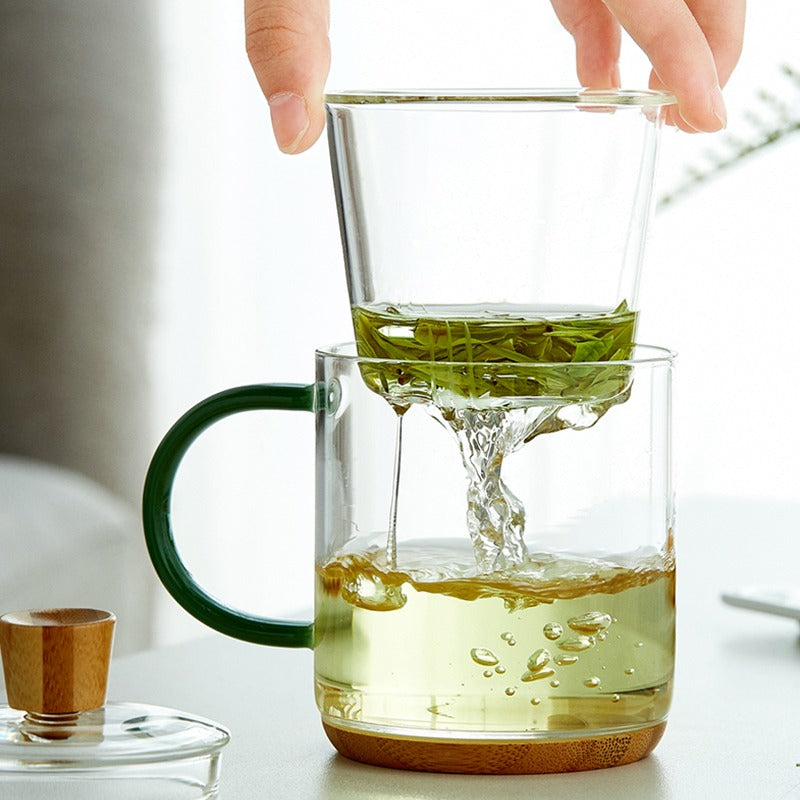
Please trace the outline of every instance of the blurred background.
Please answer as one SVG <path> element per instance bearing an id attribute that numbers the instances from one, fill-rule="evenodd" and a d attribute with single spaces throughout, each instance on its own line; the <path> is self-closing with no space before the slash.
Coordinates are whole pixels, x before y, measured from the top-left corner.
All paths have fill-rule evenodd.
<path id="1" fill-rule="evenodd" d="M 100 0 L 30 3 L 16 0 L 1 4 L 0 55 L 4 78 L 0 124 L 8 137 L 0 179 L 0 245 L 6 314 L 0 365 L 4 379 L 0 450 L 66 467 L 100 486 L 107 514 L 128 528 L 125 556 L 141 571 L 120 578 L 120 603 L 133 603 L 147 631 L 129 647 L 182 640 L 205 632 L 155 586 L 140 546 L 136 504 L 149 455 L 171 423 L 196 401 L 220 389 L 249 382 L 311 382 L 314 348 L 352 337 L 326 142 L 297 157 L 282 156 L 272 141 L 268 108 L 245 57 L 242 4 L 181 0 L 127 3 L 124 11 Z M 800 7 L 788 0 L 750 6 L 743 58 L 725 93 L 730 113 L 726 133 L 693 136 L 667 129 L 663 135 L 657 193 L 663 200 L 654 219 L 641 283 L 639 340 L 678 351 L 674 419 L 679 543 L 681 499 L 695 495 L 798 500 L 800 469 L 792 400 L 800 393 L 800 378 L 790 362 L 800 263 L 795 243 L 799 209 L 794 177 L 800 174 L 800 81 L 782 67 L 799 70 Z M 308 616 L 312 602 L 313 516 L 313 421 L 307 414 L 242 414 L 215 427 L 189 452 L 176 481 L 174 517 L 182 552 L 199 579 L 226 601 L 261 614 Z M 337 0 L 330 19 L 333 60 L 328 88 L 509 87 L 575 86 L 573 44 L 546 3 L 507 0 L 498 7 L 472 0 L 397 3 Z M 6 491 L 0 536 L 13 542 L 21 558 L 2 602 L 25 599 L 13 586 L 46 558 L 24 531 L 33 524 L 45 548 L 58 538 L 60 565 L 88 519 L 78 514 L 69 533 L 63 512 L 43 517 L 40 484 Z M 634 44 L 626 39 L 621 64 L 623 88 L 646 88 L 650 64 Z M 72 577 L 58 597 L 67 597 L 82 580 Z M 27 509 L 13 517 L 8 508 L 22 501 Z M 67 398 L 73 415 L 57 413 Z"/>

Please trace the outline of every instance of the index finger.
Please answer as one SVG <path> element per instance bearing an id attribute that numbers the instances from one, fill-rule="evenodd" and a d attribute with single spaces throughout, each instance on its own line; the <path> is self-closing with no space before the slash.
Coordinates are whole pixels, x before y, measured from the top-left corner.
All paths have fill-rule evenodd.
<path id="1" fill-rule="evenodd" d="M 715 131 L 725 127 L 726 112 L 714 56 L 708 41 L 696 18 L 683 0 L 604 0 L 620 23 L 649 57 L 658 82 L 676 96 L 680 116 L 690 128 L 700 131 Z"/>

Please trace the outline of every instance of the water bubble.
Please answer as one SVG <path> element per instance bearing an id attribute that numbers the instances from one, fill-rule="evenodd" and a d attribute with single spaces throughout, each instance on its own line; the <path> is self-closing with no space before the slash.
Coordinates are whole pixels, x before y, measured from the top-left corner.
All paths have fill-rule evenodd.
<path id="1" fill-rule="evenodd" d="M 607 628 L 612 624 L 612 617 L 607 613 L 596 611 L 591 611 L 584 614 L 569 619 L 567 625 L 575 632 L 586 634 L 594 634 Z"/>
<path id="2" fill-rule="evenodd" d="M 601 682 L 599 677 L 593 676 L 587 679 L 582 683 L 588 688 L 595 688 L 599 686 Z"/>
<path id="3" fill-rule="evenodd" d="M 595 639 L 590 636 L 578 636 L 559 643 L 558 647 L 562 650 L 570 652 L 581 652 L 592 648 L 595 644 Z"/>
<path id="4" fill-rule="evenodd" d="M 520 680 L 523 682 L 528 682 L 540 680 L 552 677 L 555 673 L 555 670 L 551 669 L 545 669 L 535 672 L 526 671 L 522 674 Z"/>
<path id="5" fill-rule="evenodd" d="M 630 668 L 625 669 L 625 674 L 628 675 L 632 675 L 635 673 L 635 669 L 632 667 L 628 667 Z"/>
<path id="6" fill-rule="evenodd" d="M 551 660 L 551 653 L 546 649 L 539 649 L 530 655 L 527 664 L 527 669 L 531 672 L 537 672 L 544 668 Z"/>
<path id="7" fill-rule="evenodd" d="M 504 674 L 506 671 L 506 667 L 502 665 L 497 665 L 499 666 L 495 667 L 495 672 L 498 674 Z"/>
<path id="8" fill-rule="evenodd" d="M 387 611 L 402 608 L 405 604 L 407 599 L 400 586 L 385 583 L 377 577 L 368 577 L 360 575 L 354 580 L 345 581 L 342 585 L 342 598 L 351 605 L 369 610 Z"/>
<path id="9" fill-rule="evenodd" d="M 605 640 L 607 636 L 607 632 L 605 631 L 601 631 L 596 634 L 597 641 L 603 641 Z"/>
<path id="10" fill-rule="evenodd" d="M 639 648 L 643 647 L 644 646 L 644 642 L 640 641 L 634 644 L 634 647 Z"/>
<path id="11" fill-rule="evenodd" d="M 578 662 L 579 660 L 578 656 L 562 655 L 558 656 L 554 659 L 554 663 L 559 666 L 567 666 L 572 665 Z"/>
<path id="12" fill-rule="evenodd" d="M 498 664 L 499 660 L 495 654 L 490 650 L 486 648 L 473 648 L 470 653 L 472 660 L 476 663 L 483 666 L 494 666 Z"/>
<path id="13" fill-rule="evenodd" d="M 500 638 L 504 641 L 510 646 L 514 646 L 516 644 L 516 640 L 514 636 L 511 632 L 505 632 L 501 634 Z"/>
<path id="14" fill-rule="evenodd" d="M 560 686 L 560 681 L 556 679 L 550 682 L 550 686 L 554 688 L 556 688 Z"/>
<path id="15" fill-rule="evenodd" d="M 562 626 L 559 623 L 551 622 L 544 625 L 543 630 L 544 635 L 548 640 L 554 641 L 561 637 L 563 630 Z"/>
<path id="16" fill-rule="evenodd" d="M 508 696 L 513 696 L 516 692 L 516 691 L 515 687 L 507 687 L 505 690 L 505 694 Z"/>
<path id="17" fill-rule="evenodd" d="M 531 705 L 537 706 L 541 703 L 541 699 L 537 697 L 535 697 L 530 700 Z"/>
<path id="18" fill-rule="evenodd" d="M 599 412 L 591 405 L 585 403 L 569 404 L 561 408 L 557 412 L 557 416 L 558 420 L 566 424 L 570 429 L 580 430 L 591 427 L 596 422 L 599 417 Z"/>
<path id="19" fill-rule="evenodd" d="M 493 670 L 488 669 L 483 672 L 483 676 L 486 678 L 491 678 L 494 674 Z"/>
<path id="20" fill-rule="evenodd" d="M 616 703 L 620 701 L 620 695 L 618 694 L 614 694 L 611 699 L 613 703 Z"/>

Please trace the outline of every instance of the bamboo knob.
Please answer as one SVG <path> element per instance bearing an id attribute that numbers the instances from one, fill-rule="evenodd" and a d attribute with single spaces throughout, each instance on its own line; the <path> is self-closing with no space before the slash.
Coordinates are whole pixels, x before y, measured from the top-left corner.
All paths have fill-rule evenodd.
<path id="1" fill-rule="evenodd" d="M 99 708 L 105 703 L 109 665 L 115 620 L 114 613 L 92 609 L 68 608 L 67 609 L 33 610 L 10 613 L 0 617 L 0 647 L 9 706 L 16 709 L 41 714 L 70 714 Z"/>

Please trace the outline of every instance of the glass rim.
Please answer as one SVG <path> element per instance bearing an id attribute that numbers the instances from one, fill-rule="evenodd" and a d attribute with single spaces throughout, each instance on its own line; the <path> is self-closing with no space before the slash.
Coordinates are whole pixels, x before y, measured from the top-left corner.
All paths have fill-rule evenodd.
<path id="1" fill-rule="evenodd" d="M 572 88 L 552 89 L 432 89 L 379 91 L 373 90 L 355 90 L 328 92 L 323 98 L 326 105 L 365 106 L 405 106 L 411 104 L 441 105 L 450 104 L 477 105 L 529 104 L 547 107 L 564 106 L 579 109 L 590 107 L 662 107 L 677 103 L 674 95 L 660 90 L 594 89 Z"/>
<path id="2" fill-rule="evenodd" d="M 641 367 L 646 366 L 672 366 L 677 356 L 676 352 L 663 347 L 636 343 L 632 345 L 632 357 L 599 361 L 552 361 L 546 362 L 524 361 L 457 361 L 401 359 L 396 358 L 388 359 L 358 355 L 355 342 L 349 341 L 315 349 L 316 358 L 339 360 L 367 364 L 388 364 L 429 366 L 433 364 L 445 366 L 495 369 L 499 368 L 530 369 L 557 369 L 581 367 L 592 368 L 615 366 Z"/>

